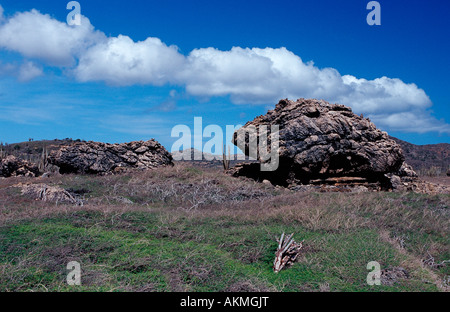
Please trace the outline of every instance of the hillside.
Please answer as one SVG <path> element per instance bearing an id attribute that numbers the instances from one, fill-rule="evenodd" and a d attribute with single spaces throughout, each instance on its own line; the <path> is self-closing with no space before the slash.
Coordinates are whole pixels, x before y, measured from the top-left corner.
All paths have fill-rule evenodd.
<path id="1" fill-rule="evenodd" d="M 49 153 L 54 150 L 58 150 L 61 146 L 65 145 L 69 145 L 76 142 L 82 142 L 79 139 L 75 140 L 68 138 L 64 139 L 44 140 L 34 141 L 34 140 L 25 142 L 13 143 L 11 144 L 0 142 L 0 157 L 7 155 L 13 155 L 21 159 L 30 161 L 35 163 L 39 162 L 41 156 L 43 151 Z"/>
<path id="2" fill-rule="evenodd" d="M 417 145 L 392 137 L 390 137 L 394 140 L 401 146 L 407 163 L 410 164 L 419 175 L 445 175 L 450 168 L 450 144 L 446 143 L 423 145 Z"/>

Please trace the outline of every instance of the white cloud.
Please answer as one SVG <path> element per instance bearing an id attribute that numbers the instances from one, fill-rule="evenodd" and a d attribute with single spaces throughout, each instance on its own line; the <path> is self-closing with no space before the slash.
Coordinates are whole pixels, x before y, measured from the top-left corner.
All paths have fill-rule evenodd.
<path id="1" fill-rule="evenodd" d="M 450 134 L 450 125 L 443 120 L 439 120 L 429 114 L 428 112 L 420 110 L 421 111 L 407 111 L 389 114 L 380 114 L 378 113 L 370 116 L 372 121 L 378 126 L 392 131 L 405 132 L 412 132 L 419 133 L 434 132 Z"/>
<path id="2" fill-rule="evenodd" d="M 178 51 L 177 47 L 173 46 L 168 46 L 163 43 L 157 38 L 148 38 L 144 41 L 140 42 L 135 42 L 127 36 L 120 35 L 117 37 L 113 37 L 86 50 L 80 58 L 78 67 L 75 70 L 76 77 L 81 81 L 104 81 L 111 84 L 120 86 L 138 84 L 145 84 L 162 85 L 168 82 L 172 82 L 178 70 L 183 67 L 184 62 L 184 58 Z"/>
<path id="3" fill-rule="evenodd" d="M 248 48 L 234 47 L 228 51 L 223 51 L 213 48 L 196 49 L 186 56 L 180 53 L 176 46 L 168 46 L 159 39 L 150 37 L 143 41 L 134 42 L 129 36 L 106 37 L 102 32 L 95 30 L 86 17 L 82 17 L 81 26 L 69 26 L 35 10 L 16 14 L 8 19 L 3 17 L 1 5 L 0 8 L 0 47 L 20 53 L 27 59 L 36 59 L 51 66 L 68 67 L 79 82 L 100 81 L 117 86 L 125 86 L 138 84 L 161 85 L 169 83 L 185 87 L 188 93 L 199 97 L 230 96 L 232 102 L 238 104 L 262 104 L 273 103 L 282 98 L 296 99 L 301 97 L 322 99 L 351 106 L 357 113 L 365 113 L 384 128 L 415 132 L 426 131 L 450 132 L 450 125 L 433 117 L 428 110 L 433 105 L 425 92 L 413 83 L 406 83 L 399 79 L 385 77 L 369 80 L 348 75 L 342 75 L 334 68 L 319 68 L 311 62 L 305 62 L 297 55 L 285 48 Z M 32 63 L 27 61 L 19 70 L 17 77 L 24 81 L 42 75 L 42 70 Z M 11 70 L 5 67 L 0 72 Z"/>
<path id="4" fill-rule="evenodd" d="M 193 50 L 187 58 L 187 62 L 185 67 L 180 73 L 178 77 L 181 82 L 185 84 L 188 92 L 194 95 L 205 96 L 216 96 L 231 95 L 234 102 L 244 102 L 245 100 L 258 101 L 266 101 L 275 97 L 276 90 L 270 85 L 276 77 L 272 69 L 272 61 L 268 58 L 260 55 L 253 50 L 236 47 L 229 51 L 220 51 L 213 48 Z"/>
<path id="5" fill-rule="evenodd" d="M 187 57 L 188 63 L 180 79 L 186 84 L 187 91 L 195 95 L 219 96 L 230 94 L 234 102 L 238 103 L 273 102 L 281 98 L 319 98 L 343 103 L 366 113 L 372 113 L 380 110 L 399 111 L 411 108 L 426 108 L 431 106 L 431 102 L 425 92 L 414 84 L 407 84 L 400 80 L 383 77 L 372 80 L 360 79 L 349 75 L 341 76 L 338 71 L 332 68 L 319 69 L 312 62 L 304 63 L 301 58 L 284 48 L 246 49 L 235 47 L 229 51 L 221 51 L 212 48 L 195 50 Z"/>
<path id="6" fill-rule="evenodd" d="M 81 26 L 70 26 L 65 23 L 57 21 L 49 15 L 41 13 L 34 9 L 29 12 L 18 13 L 6 21 L 0 28 L 0 47 L 17 52 L 28 58 L 33 58 L 42 60 L 51 65 L 66 66 L 74 65 L 75 57 L 86 50 L 85 49 L 94 43 L 101 41 L 105 36 L 101 33 L 95 30 L 86 17 L 82 17 L 82 21 Z"/>
<path id="7" fill-rule="evenodd" d="M 330 97 L 342 92 L 342 79 L 338 72 L 331 68 L 319 69 L 311 63 L 305 64 L 300 57 L 284 48 L 275 49 L 271 48 L 260 49 L 256 48 L 251 49 L 247 48 L 234 47 L 229 51 L 222 51 L 211 48 L 193 50 L 187 58 L 187 65 L 184 71 L 180 76 L 182 81 L 186 84 L 187 91 L 195 95 L 219 96 L 230 94 L 234 103 L 264 103 L 273 102 L 281 98 L 312 97 Z"/>
<path id="8" fill-rule="evenodd" d="M 367 113 L 386 112 L 400 112 L 405 110 L 418 109 L 426 109 L 432 105 L 431 101 L 425 92 L 414 84 L 407 84 L 399 79 L 393 79 L 386 77 L 378 78 L 373 80 L 359 79 L 353 76 L 347 75 L 342 77 L 345 85 L 348 86 L 347 92 L 337 97 L 336 100 L 345 103 L 351 103 L 351 106 L 356 110 Z"/>

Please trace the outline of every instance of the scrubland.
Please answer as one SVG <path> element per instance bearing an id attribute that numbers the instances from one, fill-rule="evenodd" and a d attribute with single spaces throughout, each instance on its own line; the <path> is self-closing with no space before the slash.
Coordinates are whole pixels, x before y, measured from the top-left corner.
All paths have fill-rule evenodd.
<path id="1" fill-rule="evenodd" d="M 198 167 L 188 164 L 177 163 L 174 167 L 104 176 L 74 175 L 55 175 L 44 178 L 11 178 L 0 180 L 0 291 L 252 291 L 256 292 L 341 291 L 448 291 L 449 277 L 449 194 L 431 195 L 386 192 L 348 193 L 297 192 L 241 178 L 230 177 L 219 169 Z M 81 198 L 84 205 L 73 205 L 37 200 L 21 194 L 20 185 L 26 183 L 43 183 L 60 186 Z M 295 241 L 303 241 L 303 248 L 296 263 L 276 274 L 271 270 L 278 237 L 283 233 L 294 233 Z M 377 260 L 383 272 L 382 285 L 368 285 L 366 279 L 369 271 L 366 264 Z M 81 264 L 81 286 L 69 286 L 65 280 L 69 271 L 66 266 L 72 260 Z M 407 275 L 395 275 L 401 269 Z"/>

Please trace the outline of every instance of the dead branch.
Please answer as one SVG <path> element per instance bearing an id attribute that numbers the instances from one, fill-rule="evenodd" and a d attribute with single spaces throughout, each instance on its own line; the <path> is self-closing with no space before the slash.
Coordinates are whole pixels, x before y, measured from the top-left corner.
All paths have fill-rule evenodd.
<path id="1" fill-rule="evenodd" d="M 278 247 L 276 252 L 275 257 L 273 268 L 274 272 L 277 273 L 285 267 L 293 264 L 297 258 L 299 254 L 302 247 L 302 242 L 296 243 L 293 237 L 293 233 L 287 236 L 283 233 L 278 241 Z"/>

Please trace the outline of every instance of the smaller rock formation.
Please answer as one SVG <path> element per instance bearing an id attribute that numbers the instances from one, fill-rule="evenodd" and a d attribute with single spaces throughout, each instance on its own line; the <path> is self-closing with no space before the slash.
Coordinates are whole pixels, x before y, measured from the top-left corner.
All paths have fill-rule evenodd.
<path id="1" fill-rule="evenodd" d="M 67 146 L 64 146 L 57 151 L 52 152 L 48 158 L 49 163 L 58 166 L 60 173 L 74 173 L 103 174 L 116 172 L 120 172 L 129 168 L 142 169 L 150 169 L 162 166 L 173 165 L 172 156 L 161 144 L 153 139 L 145 142 L 141 141 L 119 144 L 111 144 L 95 142 L 82 142 Z"/>
<path id="2" fill-rule="evenodd" d="M 9 155 L 0 161 L 0 177 L 11 177 L 20 176 L 31 177 L 35 177 L 39 175 L 39 171 L 38 166 L 27 161 L 22 160 L 15 157 L 16 156 Z"/>
<path id="3" fill-rule="evenodd" d="M 418 182 L 418 176 L 411 166 L 403 162 L 403 163 L 399 170 L 395 172 L 384 174 L 389 179 L 392 189 L 398 191 L 414 191 L 414 184 Z"/>

